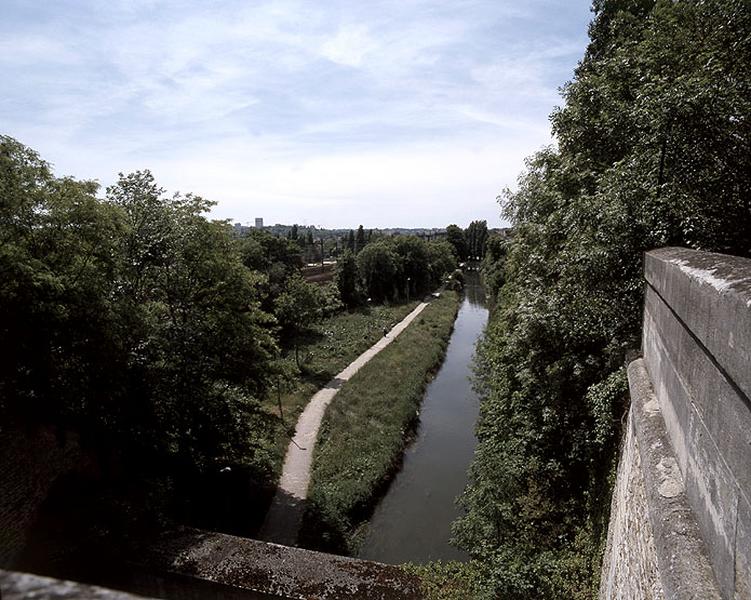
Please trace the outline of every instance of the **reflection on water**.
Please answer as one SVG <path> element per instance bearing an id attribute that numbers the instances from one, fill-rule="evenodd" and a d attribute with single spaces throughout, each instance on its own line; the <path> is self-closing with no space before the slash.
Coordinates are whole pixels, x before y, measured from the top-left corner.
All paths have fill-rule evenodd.
<path id="1" fill-rule="evenodd" d="M 460 514 L 455 502 L 467 482 L 466 472 L 472 458 L 476 442 L 474 431 L 479 409 L 479 402 L 471 387 L 470 378 L 475 345 L 487 322 L 488 312 L 485 306 L 485 294 L 476 273 L 467 273 L 464 299 L 460 308 L 444 361 L 436 377 L 429 385 L 421 408 L 420 423 L 415 442 L 405 452 L 403 468 L 395 478 L 388 492 L 376 509 L 360 551 L 359 557 L 389 563 L 414 562 L 421 563 L 433 560 L 465 560 L 468 556 L 449 544 L 451 524 Z"/>

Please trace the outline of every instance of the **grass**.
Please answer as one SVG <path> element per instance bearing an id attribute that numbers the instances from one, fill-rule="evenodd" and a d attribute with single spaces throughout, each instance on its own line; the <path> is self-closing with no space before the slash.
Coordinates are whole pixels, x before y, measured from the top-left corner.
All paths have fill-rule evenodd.
<path id="1" fill-rule="evenodd" d="M 483 571 L 481 563 L 475 560 L 467 562 L 448 562 L 436 561 L 424 565 L 408 564 L 402 565 L 402 569 L 411 574 L 418 576 L 421 581 L 421 590 L 424 600 L 465 600 L 470 597 L 478 600 L 482 597 L 490 597 L 490 594 L 483 594 L 486 575 Z"/>
<path id="2" fill-rule="evenodd" d="M 403 451 L 413 431 L 427 382 L 442 362 L 458 308 L 458 294 L 446 291 L 439 299 L 433 301 L 394 342 L 375 357 L 341 388 L 325 415 L 315 451 L 308 509 L 301 537 L 302 544 L 325 550 L 349 553 L 354 551 L 358 542 L 358 529 L 369 517 L 375 502 L 384 491 L 400 464 Z"/>
<path id="3" fill-rule="evenodd" d="M 314 327 L 299 349 L 302 365 L 301 373 L 294 367 L 294 355 L 291 351 L 287 358 L 292 376 L 281 385 L 281 404 L 284 420 L 278 420 L 274 433 L 273 466 L 276 478 L 280 475 L 283 461 L 290 438 L 289 434 L 305 406 L 315 393 L 356 358 L 380 339 L 383 335 L 384 328 L 389 328 L 401 320 L 416 307 L 417 302 L 391 306 L 379 305 L 341 313 L 325 319 Z M 265 402 L 266 411 L 279 417 L 279 396 L 274 392 Z"/>
<path id="4" fill-rule="evenodd" d="M 380 305 L 339 313 L 315 325 L 300 346 L 301 371 L 295 365 L 294 353 L 291 349 L 285 359 L 288 375 L 280 381 L 283 422 L 279 412 L 279 396 L 275 390 L 263 401 L 255 455 L 252 463 L 225 473 L 217 473 L 207 477 L 179 497 L 189 499 L 188 505 L 181 508 L 183 512 L 181 520 L 198 527 L 249 537 L 257 535 L 274 493 L 290 438 L 300 414 L 313 395 L 345 367 L 383 336 L 383 331 L 401 320 L 417 306 L 417 302 L 390 306 Z"/>

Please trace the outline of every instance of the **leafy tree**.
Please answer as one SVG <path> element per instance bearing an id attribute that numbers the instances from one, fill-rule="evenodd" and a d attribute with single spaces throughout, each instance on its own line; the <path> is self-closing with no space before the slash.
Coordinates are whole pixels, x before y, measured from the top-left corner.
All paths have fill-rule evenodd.
<path id="1" fill-rule="evenodd" d="M 243 262 L 248 269 L 265 273 L 267 280 L 261 287 L 262 293 L 262 307 L 268 311 L 273 311 L 273 299 L 281 293 L 287 280 L 294 274 L 299 272 L 303 264 L 302 256 L 298 244 L 291 240 L 275 236 L 266 231 L 253 229 L 247 236 L 241 239 L 238 243 Z"/>
<path id="2" fill-rule="evenodd" d="M 433 240 L 426 243 L 428 259 L 428 270 L 430 277 L 430 286 L 435 287 L 439 285 L 445 276 L 451 273 L 456 269 L 457 263 L 457 256 L 453 245 L 445 240 Z"/>
<path id="3" fill-rule="evenodd" d="M 210 203 L 192 195 L 166 197 L 147 171 L 123 176 L 107 192 L 107 200 L 96 198 L 97 184 L 55 177 L 37 154 L 11 138 L 1 136 L 0 147 L 0 330 L 6 351 L 0 365 L 0 414 L 4 424 L 16 420 L 57 425 L 78 432 L 83 444 L 96 451 L 105 466 L 113 460 L 122 466 L 119 477 L 134 476 L 148 495 L 157 489 L 163 498 L 171 481 L 217 470 L 220 465 L 241 465 L 269 478 L 270 457 L 266 449 L 269 423 L 258 401 L 267 392 L 270 358 L 276 353 L 272 317 L 259 308 L 260 289 L 265 277 L 244 267 L 228 224 L 208 221 L 203 215 Z M 118 514 L 132 515 L 142 499 L 119 497 L 128 508 Z"/>
<path id="4" fill-rule="evenodd" d="M 252 398 L 260 398 L 267 390 L 266 365 L 275 351 L 275 345 L 269 331 L 270 317 L 259 310 L 256 299 L 262 278 L 243 267 L 227 225 L 208 221 L 202 215 L 211 203 L 192 195 L 165 198 L 149 171 L 122 176 L 107 192 L 108 202 L 122 209 L 127 227 L 120 246 L 124 265 L 116 282 L 127 319 L 122 322 L 128 360 L 126 371 L 136 401 L 129 406 L 134 412 L 155 415 L 153 437 L 164 439 L 165 451 L 178 455 L 200 468 L 205 468 L 229 451 L 236 452 L 248 444 L 233 448 L 221 442 L 219 420 L 233 418 L 218 404 L 214 415 L 217 421 L 207 421 L 207 398 L 220 402 L 245 394 Z M 218 390 L 234 388 L 233 394 L 226 397 Z M 127 421 L 138 420 L 138 414 L 128 414 Z M 246 400 L 246 409 L 253 405 Z"/>
<path id="5" fill-rule="evenodd" d="M 346 246 L 349 251 L 353 253 L 357 252 L 356 251 L 354 231 L 350 230 L 347 238 L 347 242 Z"/>
<path id="6" fill-rule="evenodd" d="M 277 318 L 284 337 L 292 342 L 294 348 L 296 365 L 300 370 L 299 345 L 302 338 L 314 323 L 321 318 L 321 297 L 317 286 L 306 282 L 302 276 L 294 275 L 287 280 L 283 292 L 276 298 L 274 313 Z"/>
<path id="7" fill-rule="evenodd" d="M 490 297 L 496 298 L 505 281 L 504 268 L 505 260 L 508 249 L 509 241 L 498 235 L 493 235 L 488 238 L 486 245 L 486 253 L 483 262 L 482 268 L 484 285 Z"/>
<path id="8" fill-rule="evenodd" d="M 358 253 L 364 248 L 366 244 L 365 239 L 365 235 L 364 230 L 362 225 L 360 225 L 357 230 L 355 241 L 355 252 Z"/>
<path id="9" fill-rule="evenodd" d="M 546 149 L 529 158 L 517 192 L 504 194 L 504 213 L 514 226 L 515 235 L 505 248 L 487 245 L 504 280 L 488 332 L 479 352 L 477 371 L 483 398 L 477 449 L 471 472 L 471 483 L 462 500 L 468 512 L 456 525 L 457 540 L 487 567 L 485 597 L 518 598 L 590 598 L 598 580 L 601 544 L 606 534 L 611 478 L 616 458 L 620 419 L 627 393 L 623 365 L 627 349 L 639 347 L 643 252 L 656 246 L 677 245 L 749 256 L 751 223 L 751 94 L 751 7 L 743 0 L 686 1 L 596 0 L 590 44 L 572 82 L 564 90 L 566 105 L 551 118 L 559 147 Z"/>
<path id="10" fill-rule="evenodd" d="M 467 260 L 468 248 L 466 236 L 464 230 L 454 224 L 453 224 L 446 227 L 446 239 L 454 248 L 455 253 L 460 260 L 463 261 Z"/>
<path id="11" fill-rule="evenodd" d="M 118 239 L 124 227 L 122 214 L 96 200 L 96 183 L 54 178 L 48 166 L 35 152 L 9 137 L 0 135 L 0 336 L 3 341 L 3 359 L 0 363 L 0 413 L 70 425 L 97 418 L 92 404 L 119 394 L 116 383 L 110 381 L 111 372 L 121 360 L 121 346 L 112 326 L 117 314 L 113 276 L 120 266 L 117 254 Z"/>
<path id="12" fill-rule="evenodd" d="M 359 291 L 357 262 L 355 257 L 348 249 L 344 253 L 337 262 L 336 273 L 336 283 L 342 303 L 346 306 L 351 308 L 359 304 L 361 300 L 361 296 Z"/>
<path id="13" fill-rule="evenodd" d="M 399 258 L 388 242 L 384 241 L 379 241 L 368 245 L 357 255 L 357 263 L 358 271 L 363 282 L 363 287 L 371 299 L 378 302 L 393 298 L 395 293 L 396 278 L 400 269 Z"/>
<path id="14" fill-rule="evenodd" d="M 399 258 L 398 263 L 399 267 L 396 282 L 396 287 L 398 294 L 408 298 L 413 298 L 417 295 L 426 291 L 430 287 L 431 277 L 429 265 L 429 255 L 426 242 L 415 236 L 396 236 L 391 242 L 394 251 Z"/>
<path id="15" fill-rule="evenodd" d="M 469 226 L 466 232 L 467 248 L 468 256 L 473 260 L 477 259 L 482 260 L 485 250 L 485 245 L 488 235 L 487 223 L 484 221 L 472 221 Z"/>

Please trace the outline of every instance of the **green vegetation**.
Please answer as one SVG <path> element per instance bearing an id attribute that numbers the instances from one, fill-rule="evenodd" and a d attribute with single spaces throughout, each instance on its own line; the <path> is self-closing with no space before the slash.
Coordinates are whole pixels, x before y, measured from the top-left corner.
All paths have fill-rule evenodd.
<path id="1" fill-rule="evenodd" d="M 276 436 L 276 446 L 272 472 L 279 475 L 289 440 L 289 433 L 307 403 L 317 390 L 327 383 L 338 373 L 381 338 L 385 329 L 389 329 L 415 308 L 417 302 L 397 305 L 378 305 L 340 313 L 327 317 L 308 329 L 306 337 L 300 341 L 298 355 L 302 369 L 293 368 L 294 358 L 285 356 L 286 368 L 281 368 L 275 384 L 275 392 L 267 398 L 265 405 L 269 414 L 278 415 L 280 403 L 284 421 L 277 421 Z"/>
<path id="2" fill-rule="evenodd" d="M 396 236 L 392 238 L 384 238 L 366 245 L 356 257 L 359 297 L 368 296 L 374 301 L 395 300 L 414 298 L 434 289 L 440 285 L 444 276 L 455 268 L 457 262 L 456 255 L 451 244 L 444 240 L 427 242 L 415 236 Z M 339 288 L 344 292 L 350 297 L 352 293 L 344 288 Z"/>
<path id="3" fill-rule="evenodd" d="M 356 547 L 356 531 L 368 517 L 376 499 L 395 472 L 415 421 L 428 379 L 442 361 L 458 307 L 458 293 L 447 292 L 430 304 L 397 339 L 376 356 L 342 387 L 326 413 L 315 452 L 309 500 L 310 505 L 302 535 L 305 544 L 323 549 L 350 552 Z"/>
<path id="4" fill-rule="evenodd" d="M 456 540 L 480 563 L 483 574 L 469 598 L 593 598 L 598 584 L 602 543 L 605 538 L 621 417 L 628 402 L 624 366 L 628 350 L 639 348 L 643 251 L 672 244 L 751 256 L 751 127 L 751 5 L 744 0 L 667 1 L 641 0 L 595 0 L 591 42 L 573 80 L 564 90 L 566 105 L 551 117 L 559 148 L 547 148 L 530 158 L 517 192 L 504 194 L 504 213 L 515 227 L 511 241 L 493 241 L 486 264 L 492 287 L 500 287 L 492 318 L 478 357 L 477 373 L 483 398 L 470 486 L 462 499 L 467 513 L 455 526 Z"/>
<path id="5" fill-rule="evenodd" d="M 489 234 L 487 226 L 487 221 L 472 221 L 466 230 L 462 230 L 461 228 L 454 224 L 447 226 L 446 231 L 446 239 L 454 249 L 456 255 L 460 261 L 475 260 L 481 260 L 484 256 L 486 244 Z"/>
<path id="6" fill-rule="evenodd" d="M 8 350 L 0 364 L 0 424 L 17 426 L 53 425 L 62 437 L 76 433 L 91 464 L 104 473 L 69 490 L 70 506 L 92 506 L 90 529 L 123 538 L 144 526 L 161 526 L 174 521 L 248 534 L 261 518 L 277 479 L 288 429 L 311 394 L 382 335 L 384 329 L 401 319 L 414 305 L 367 307 L 344 313 L 337 285 L 311 285 L 302 279 L 301 235 L 293 229 L 286 238 L 255 229 L 240 237 L 236 228 L 204 217 L 212 203 L 194 195 L 166 195 L 147 170 L 123 176 L 100 197 L 97 183 L 57 177 L 36 153 L 8 136 L 0 136 L 0 337 Z"/>
<path id="7" fill-rule="evenodd" d="M 421 590 L 425 600 L 466 600 L 476 598 L 483 586 L 485 574 L 483 564 L 478 561 L 458 562 L 447 562 L 438 561 L 424 565 L 406 564 L 401 566 L 404 570 L 419 577 L 421 581 Z"/>

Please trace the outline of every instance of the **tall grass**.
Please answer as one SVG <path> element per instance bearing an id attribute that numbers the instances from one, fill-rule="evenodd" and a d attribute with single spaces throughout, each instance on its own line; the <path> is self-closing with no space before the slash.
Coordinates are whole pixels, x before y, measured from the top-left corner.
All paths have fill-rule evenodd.
<path id="1" fill-rule="evenodd" d="M 308 510 L 301 538 L 303 544 L 337 552 L 353 552 L 357 544 L 357 529 L 369 517 L 375 502 L 384 490 L 400 465 L 403 451 L 414 428 L 427 382 L 442 362 L 458 308 L 458 294 L 446 291 L 440 298 L 433 301 L 394 342 L 375 357 L 344 385 L 332 402 L 324 419 L 315 451 Z"/>

